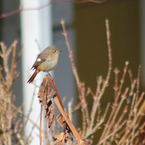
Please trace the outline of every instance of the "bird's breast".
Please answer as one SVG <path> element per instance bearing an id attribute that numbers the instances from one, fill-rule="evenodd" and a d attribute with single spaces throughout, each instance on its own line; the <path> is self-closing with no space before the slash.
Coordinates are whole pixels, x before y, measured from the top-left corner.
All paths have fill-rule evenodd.
<path id="1" fill-rule="evenodd" d="M 50 58 L 46 60 L 37 67 L 37 69 L 41 70 L 42 71 L 46 72 L 50 71 L 54 69 L 57 63 L 58 59 L 58 57 L 54 56 L 56 57 L 52 57 L 50 60 Z"/>

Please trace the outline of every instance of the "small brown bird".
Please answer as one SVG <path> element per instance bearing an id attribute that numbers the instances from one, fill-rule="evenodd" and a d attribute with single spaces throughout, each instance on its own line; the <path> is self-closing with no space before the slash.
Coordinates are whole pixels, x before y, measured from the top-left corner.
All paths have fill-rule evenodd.
<path id="1" fill-rule="evenodd" d="M 28 81 L 27 83 L 31 83 L 39 72 L 41 71 L 46 72 L 50 71 L 54 69 L 58 61 L 59 54 L 60 52 L 58 48 L 55 47 L 57 46 L 50 46 L 48 47 L 41 52 L 36 59 L 36 60 L 31 69 L 35 69 L 35 71 L 31 77 Z"/>

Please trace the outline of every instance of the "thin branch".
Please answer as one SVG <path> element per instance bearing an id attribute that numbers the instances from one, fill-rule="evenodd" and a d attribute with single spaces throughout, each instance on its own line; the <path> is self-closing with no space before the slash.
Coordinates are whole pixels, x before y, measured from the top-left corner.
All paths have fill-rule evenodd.
<path id="1" fill-rule="evenodd" d="M 86 127 L 85 123 L 86 125 L 86 120 L 87 122 L 88 127 L 89 125 L 89 121 L 90 123 L 89 118 L 89 114 L 87 104 L 85 97 L 85 92 L 84 83 L 81 83 L 79 79 L 79 77 L 74 61 L 73 55 L 68 39 L 65 27 L 64 20 L 61 20 L 61 22 L 63 30 L 63 34 L 65 38 L 66 44 L 68 49 L 69 55 L 71 61 L 73 73 L 75 77 L 78 88 L 79 96 L 81 103 L 81 109 L 83 116 L 83 124 L 82 122 L 83 130 L 83 134 L 85 134 Z"/>
<path id="2" fill-rule="evenodd" d="M 104 2 L 106 0 L 61 0 L 59 1 L 55 0 L 57 1 L 52 1 L 39 7 L 33 8 L 28 8 L 24 9 L 23 6 L 21 6 L 17 9 L 16 10 L 1 14 L 0 15 L 0 19 L 3 18 L 5 18 L 16 14 L 24 11 L 29 11 L 40 10 L 49 6 L 50 5 L 58 4 L 67 2 L 71 2 L 80 3 L 78 4 L 83 3 L 90 2 L 100 4 Z"/>
<path id="3" fill-rule="evenodd" d="M 42 145 L 42 132 L 41 134 L 42 126 L 42 110 L 43 108 L 41 104 L 40 113 L 40 126 L 39 131 L 40 141 L 40 145 Z"/>
<path id="4" fill-rule="evenodd" d="M 135 132 L 136 122 L 137 117 L 136 119 L 137 111 L 137 105 L 139 93 L 139 82 L 140 78 L 141 66 L 139 66 L 137 78 L 137 91 L 136 95 L 137 93 L 136 98 L 135 104 L 134 115 L 134 123 L 132 132 L 131 145 L 133 145 L 134 136 Z"/>
<path id="5" fill-rule="evenodd" d="M 0 15 L 0 18 L 5 18 L 16 14 L 24 11 L 31 11 L 40 10 L 44 8 L 50 6 L 48 5 L 52 5 L 62 3 L 69 2 L 72 0 L 63 0 L 59 1 L 52 1 L 39 7 L 33 8 L 28 8 L 24 9 L 23 6 L 21 6 L 16 10 L 6 13 Z"/>
<path id="6" fill-rule="evenodd" d="M 73 54 L 69 43 L 66 31 L 65 27 L 64 20 L 61 20 L 62 28 L 63 26 L 63 31 L 64 33 L 63 34 L 65 37 L 66 44 L 69 52 L 69 56 L 71 61 L 72 67 L 73 72 L 78 86 L 81 87 L 80 84 L 79 76 L 76 68 L 74 63 Z"/>
<path id="7" fill-rule="evenodd" d="M 107 18 L 105 22 L 106 24 L 106 31 L 107 39 L 108 53 L 109 61 L 108 72 L 106 78 L 104 82 L 101 90 L 99 94 L 99 97 L 100 99 L 103 94 L 105 90 L 105 89 L 108 85 L 111 74 L 112 66 L 112 62 L 111 47 L 110 36 L 109 21 Z"/>

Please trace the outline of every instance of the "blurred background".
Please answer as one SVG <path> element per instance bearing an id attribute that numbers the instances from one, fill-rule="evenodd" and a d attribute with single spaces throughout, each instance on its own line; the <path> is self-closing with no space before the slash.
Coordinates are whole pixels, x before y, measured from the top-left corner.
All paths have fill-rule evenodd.
<path id="1" fill-rule="evenodd" d="M 111 38 L 113 69 L 116 67 L 122 72 L 126 61 L 129 61 L 129 67 L 132 71 L 134 77 L 137 76 L 138 67 L 141 63 L 142 68 L 141 75 L 141 90 L 145 89 L 145 36 L 145 0 L 106 0 L 103 4 L 91 3 L 79 3 L 58 1 L 49 5 L 42 9 L 38 10 L 41 6 L 49 4 L 48 0 L 26 0 L 20 0 L 22 1 L 15 0 L 11 1 L 7 0 L 0 0 L 0 14 L 16 11 L 20 6 L 27 10 L 5 18 L 0 18 L 0 41 L 3 41 L 8 47 L 16 38 L 18 41 L 18 45 L 17 50 L 19 51 L 23 46 L 22 58 L 18 64 L 18 71 L 20 72 L 20 76 L 15 82 L 13 86 L 13 92 L 16 96 L 16 105 L 18 106 L 24 102 L 24 110 L 26 114 L 30 104 L 30 98 L 32 97 L 34 90 L 34 86 L 26 83 L 31 74 L 30 69 L 34 62 L 38 53 L 49 45 L 56 45 L 62 52 L 60 55 L 59 63 L 53 73 L 56 85 L 61 96 L 66 98 L 65 104 L 76 96 L 75 80 L 72 71 L 64 36 L 62 34 L 62 28 L 60 21 L 64 18 L 70 44 L 74 54 L 76 64 L 81 81 L 85 82 L 87 86 L 91 87 L 95 92 L 96 86 L 96 78 L 101 75 L 105 78 L 108 70 L 108 52 L 106 40 L 106 36 L 105 19 L 109 19 L 110 26 Z M 112 91 L 113 93 L 113 87 L 107 91 L 103 101 L 105 104 L 113 98 Z M 112 72 L 110 83 L 109 85 L 114 86 L 114 75 Z M 41 79 L 37 82 L 39 86 L 44 75 L 40 74 L 36 77 Z M 36 92 L 35 96 L 36 106 L 34 104 L 34 109 L 39 104 Z M 38 115 L 34 113 L 33 117 Z M 121 73 L 119 77 L 121 78 Z M 38 111 L 39 113 L 39 106 Z"/>

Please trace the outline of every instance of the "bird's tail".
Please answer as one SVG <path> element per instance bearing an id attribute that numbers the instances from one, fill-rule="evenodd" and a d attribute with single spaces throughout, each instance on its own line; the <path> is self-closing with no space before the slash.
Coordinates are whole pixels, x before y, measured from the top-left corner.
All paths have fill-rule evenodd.
<path id="1" fill-rule="evenodd" d="M 31 77 L 27 82 L 28 83 L 34 82 L 33 81 L 36 76 L 40 71 L 36 69 L 32 76 Z"/>

